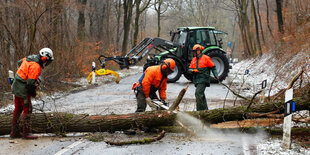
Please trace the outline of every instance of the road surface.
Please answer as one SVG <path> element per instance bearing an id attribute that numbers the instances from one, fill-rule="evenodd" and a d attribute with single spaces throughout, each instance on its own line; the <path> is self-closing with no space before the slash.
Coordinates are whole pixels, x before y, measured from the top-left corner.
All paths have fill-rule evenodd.
<path id="1" fill-rule="evenodd" d="M 198 139 L 181 134 L 169 133 L 160 141 L 151 144 L 143 145 L 117 146 L 112 146 L 108 145 L 104 142 L 92 142 L 84 138 L 83 134 L 79 133 L 77 135 L 68 133 L 69 137 L 64 138 L 56 137 L 51 134 L 39 135 L 41 137 L 37 140 L 10 139 L 6 136 L 0 139 L 1 150 L 1 154 L 53 154 L 61 155 L 62 154 L 152 154 L 242 154 L 246 154 L 250 152 L 255 152 L 255 143 L 263 139 L 263 135 L 249 135 L 237 133 L 223 133 L 217 132 L 207 136 L 202 136 Z M 112 82 L 72 94 L 66 96 L 55 100 L 48 100 L 44 105 L 44 111 L 50 111 L 67 112 L 79 114 L 82 113 L 87 113 L 92 115 L 97 114 L 103 115 L 112 113 L 117 114 L 133 113 L 136 109 L 136 102 L 135 97 L 131 88 L 133 83 L 141 76 L 141 72 L 136 74 L 122 79 L 118 85 Z M 226 97 L 227 89 L 219 84 L 211 84 L 211 87 L 207 88 L 205 92 L 207 98 L 209 109 L 222 108 L 225 97 L 229 102 L 224 103 L 227 105 L 232 104 L 231 100 L 236 99 L 229 93 Z M 191 111 L 196 109 L 195 104 L 195 87 L 191 83 L 180 105 L 180 111 Z M 188 82 L 183 76 L 177 83 L 168 83 L 167 94 L 168 102 L 173 102 L 183 87 L 184 89 Z M 148 137 L 151 135 L 143 133 L 130 137 L 122 133 L 104 133 L 108 137 L 116 139 L 122 137 L 126 139 L 144 137 Z M 42 105 L 38 104 L 35 108 L 42 108 Z M 209 130 L 204 130 L 206 133 L 209 132 Z M 148 106 L 146 110 L 151 110 Z M 201 126 L 198 121 L 198 127 Z"/>

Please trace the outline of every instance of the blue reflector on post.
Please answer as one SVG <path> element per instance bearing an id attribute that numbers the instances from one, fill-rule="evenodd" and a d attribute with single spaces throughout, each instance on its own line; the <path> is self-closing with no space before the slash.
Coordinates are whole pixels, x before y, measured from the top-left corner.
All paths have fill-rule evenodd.
<path id="1" fill-rule="evenodd" d="M 295 103 L 296 102 L 292 101 L 292 111 L 295 112 Z"/>

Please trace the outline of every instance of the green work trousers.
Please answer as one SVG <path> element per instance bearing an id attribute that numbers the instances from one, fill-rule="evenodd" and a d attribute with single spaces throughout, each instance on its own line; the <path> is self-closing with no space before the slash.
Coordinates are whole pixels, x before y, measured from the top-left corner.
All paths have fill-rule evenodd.
<path id="1" fill-rule="evenodd" d="M 207 86 L 207 84 L 205 83 L 197 83 L 199 84 L 195 84 L 196 89 L 195 93 L 196 101 L 196 105 L 197 111 L 204 110 L 208 110 L 208 108 L 206 98 L 204 92 Z"/>
<path id="2" fill-rule="evenodd" d="M 144 112 L 146 108 L 146 99 L 143 91 L 142 88 L 138 88 L 137 91 L 136 95 L 137 103 L 137 108 L 136 112 Z M 156 91 L 150 91 L 149 97 L 153 100 L 154 99 L 158 99 L 158 96 L 156 95 Z"/>

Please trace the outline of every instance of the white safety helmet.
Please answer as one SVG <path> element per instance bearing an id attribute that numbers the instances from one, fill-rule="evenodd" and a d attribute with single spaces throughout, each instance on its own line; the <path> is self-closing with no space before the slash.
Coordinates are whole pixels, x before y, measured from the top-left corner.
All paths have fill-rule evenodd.
<path id="1" fill-rule="evenodd" d="M 46 66 L 50 64 L 54 59 L 52 50 L 49 48 L 43 48 L 39 51 L 40 55 L 40 56 L 45 57 L 47 57 L 47 61 L 45 65 Z"/>

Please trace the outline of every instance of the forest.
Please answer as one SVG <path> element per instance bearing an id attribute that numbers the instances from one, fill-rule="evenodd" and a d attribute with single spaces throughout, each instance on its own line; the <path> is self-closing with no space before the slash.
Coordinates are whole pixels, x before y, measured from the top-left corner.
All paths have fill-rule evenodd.
<path id="1" fill-rule="evenodd" d="M 8 70 L 17 71 L 17 61 L 30 54 L 37 54 L 42 47 L 50 47 L 54 52 L 55 61 L 43 71 L 43 89 L 51 91 L 56 89 L 60 81 L 69 81 L 75 78 L 86 76 L 91 70 L 91 62 L 96 60 L 101 53 L 110 56 L 119 55 L 124 55 L 141 40 L 146 37 L 159 37 L 169 40 L 169 32 L 179 27 L 194 26 L 212 26 L 228 34 L 223 40 L 225 49 L 228 41 L 232 42 L 232 57 L 241 59 L 260 56 L 264 53 L 272 53 L 281 60 L 291 56 L 308 47 L 310 28 L 310 1 L 306 0 L 188 0 L 181 1 L 175 0 L 50 0 L 0 0 L 0 78 L 0 92 L 10 92 L 10 86 L 7 81 Z M 118 65 L 110 64 L 109 68 L 118 69 Z M 0 99 L 5 95 L 0 95 Z"/>

